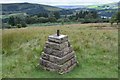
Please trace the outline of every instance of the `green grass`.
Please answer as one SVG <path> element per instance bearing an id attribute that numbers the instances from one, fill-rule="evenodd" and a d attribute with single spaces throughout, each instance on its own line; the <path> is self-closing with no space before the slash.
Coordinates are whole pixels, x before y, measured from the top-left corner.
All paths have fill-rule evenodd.
<path id="1" fill-rule="evenodd" d="M 59 25 L 63 25 L 60 23 L 51 23 L 47 22 L 49 23 L 42 23 L 30 24 L 27 26 L 31 27 L 42 26 L 42 27 L 45 26 L 50 26 Z"/>
<path id="2" fill-rule="evenodd" d="M 69 24 L 61 26 L 39 27 L 30 27 L 18 29 L 6 29 L 1 32 L 3 32 L 2 37 L 3 44 L 2 48 L 3 56 L 2 54 L 3 60 L 2 59 L 3 63 L 2 66 L 3 72 L 2 77 L 14 77 L 19 78 L 19 77 L 23 78 L 27 77 L 36 78 L 117 78 L 118 76 L 118 50 L 118 32 L 116 28 L 111 28 L 109 24 L 72 24 L 68 25 Z M 56 33 L 56 29 L 60 29 L 61 33 L 69 36 L 69 39 L 77 56 L 77 59 L 79 63 L 79 66 L 76 66 L 71 72 L 61 75 L 60 75 L 55 72 L 51 72 L 43 70 L 42 69 L 38 67 L 39 59 L 45 43 L 46 40 L 47 42 L 47 37 L 52 34 Z M 104 28 L 96 28 L 102 26 L 106 27 L 106 29 Z"/>
<path id="3" fill-rule="evenodd" d="M 48 22 L 46 23 L 38 23 L 32 24 L 28 24 L 29 27 L 37 27 L 35 26 L 39 27 L 43 27 L 48 26 L 46 27 L 51 26 L 62 26 L 62 23 L 61 22 L 57 22 L 53 23 Z M 76 24 L 74 23 L 78 24 L 81 22 L 66 22 L 63 24 L 74 24 L 72 23 Z"/>

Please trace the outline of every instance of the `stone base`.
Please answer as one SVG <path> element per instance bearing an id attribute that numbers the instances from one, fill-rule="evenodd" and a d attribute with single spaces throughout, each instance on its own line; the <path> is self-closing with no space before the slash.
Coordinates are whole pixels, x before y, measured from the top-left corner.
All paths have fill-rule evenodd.
<path id="1" fill-rule="evenodd" d="M 71 46 L 69 41 L 68 40 L 68 36 L 66 35 L 62 35 L 58 36 L 55 34 L 56 35 L 52 35 L 48 37 L 48 42 L 47 40 L 44 48 L 44 52 L 42 52 L 42 54 L 40 58 L 40 63 L 39 63 L 43 69 L 50 71 L 55 71 L 61 74 L 66 73 L 70 71 L 76 66 L 77 62 L 76 58 L 75 53 L 72 48 L 72 46 Z"/>
<path id="2" fill-rule="evenodd" d="M 76 59 L 77 58 L 72 58 L 72 59 L 64 63 L 63 65 L 59 65 L 51 62 L 43 59 L 41 57 L 40 60 L 40 64 L 43 69 L 50 71 L 55 71 L 61 74 L 71 71 L 76 65 L 77 64 Z"/>
<path id="3" fill-rule="evenodd" d="M 52 55 L 47 55 L 49 54 L 42 53 L 42 59 L 47 60 L 53 63 L 59 64 L 60 65 L 73 58 L 74 56 L 74 52 L 73 52 L 69 53 L 70 54 L 63 56 L 65 57 L 60 58 Z"/>

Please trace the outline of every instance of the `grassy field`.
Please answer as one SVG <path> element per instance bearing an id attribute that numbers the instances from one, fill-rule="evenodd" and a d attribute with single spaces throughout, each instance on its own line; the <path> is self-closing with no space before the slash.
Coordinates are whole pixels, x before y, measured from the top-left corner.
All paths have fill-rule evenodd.
<path id="1" fill-rule="evenodd" d="M 117 78 L 118 76 L 118 30 L 114 27 L 110 27 L 109 28 L 110 24 L 69 24 L 71 25 L 66 25 L 60 26 L 62 25 L 57 26 L 39 27 L 40 26 L 15 29 L 6 29 L 2 31 L 2 43 L 3 41 L 2 50 L 2 63 L 3 61 L 2 68 L 2 77 L 10 77 L 23 78 L 27 77 L 36 78 Z M 70 41 L 77 56 L 77 59 L 79 63 L 79 66 L 77 66 L 70 72 L 66 74 L 60 75 L 55 72 L 51 72 L 43 70 L 38 66 L 39 60 L 40 55 L 43 50 L 44 45 L 47 40 L 48 36 L 55 33 L 57 29 L 60 29 L 61 33 L 64 34 L 68 35 Z"/>

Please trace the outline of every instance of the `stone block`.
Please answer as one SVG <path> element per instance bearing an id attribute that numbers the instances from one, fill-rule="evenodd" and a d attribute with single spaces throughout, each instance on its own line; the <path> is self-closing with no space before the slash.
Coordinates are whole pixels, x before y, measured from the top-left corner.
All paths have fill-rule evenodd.
<path id="1" fill-rule="evenodd" d="M 46 48 L 45 46 L 44 51 L 47 55 L 48 54 L 56 56 L 61 58 L 62 57 L 63 57 L 69 53 L 71 53 L 73 51 L 72 47 L 67 47 L 62 50 L 57 50 L 50 48 Z"/>
<path id="2" fill-rule="evenodd" d="M 49 70 L 52 71 L 56 71 L 60 73 L 64 73 L 70 71 L 76 64 L 76 60 L 75 63 L 71 64 L 71 61 L 76 59 L 73 58 L 70 60 L 61 65 L 59 65 L 55 63 L 53 63 L 49 61 L 45 60 L 41 58 L 40 59 L 40 63 L 43 69 Z M 41 64 L 41 62 L 42 62 L 42 63 Z M 44 63 L 45 63 L 45 64 L 44 65 Z M 46 64 L 48 65 L 45 65 Z"/>
<path id="3" fill-rule="evenodd" d="M 51 55 L 50 55 L 43 53 L 42 55 L 42 59 L 48 60 L 49 61 L 60 65 L 64 63 L 74 57 L 74 52 L 72 52 L 68 54 L 61 58 Z"/>
<path id="4" fill-rule="evenodd" d="M 75 63 L 77 63 L 76 55 L 71 61 L 71 65 L 73 65 Z"/>
<path id="5" fill-rule="evenodd" d="M 55 69 L 57 71 L 60 69 L 61 65 L 58 65 L 49 61 L 45 60 L 41 58 L 40 59 L 40 63 L 43 68 L 46 67 L 50 68 L 51 69 Z M 43 64 L 46 63 L 47 65 L 47 66 Z"/>
<path id="6" fill-rule="evenodd" d="M 48 59 L 50 58 L 48 54 L 47 56 L 43 51 L 41 57 L 46 60 L 50 60 Z"/>
<path id="7" fill-rule="evenodd" d="M 62 43 L 68 41 L 68 36 L 66 35 L 62 35 L 58 36 L 55 34 L 56 35 L 51 35 L 48 37 L 48 41 L 61 44 Z"/>
<path id="8" fill-rule="evenodd" d="M 61 50 L 67 47 L 68 47 L 68 42 L 65 42 L 61 44 L 50 42 L 47 41 L 45 45 L 46 47 L 58 50 Z"/>
<path id="9" fill-rule="evenodd" d="M 76 63 L 75 63 L 68 68 L 63 70 L 62 74 L 65 73 L 70 72 L 76 65 Z M 60 72 L 60 74 L 61 74 L 61 73 Z"/>

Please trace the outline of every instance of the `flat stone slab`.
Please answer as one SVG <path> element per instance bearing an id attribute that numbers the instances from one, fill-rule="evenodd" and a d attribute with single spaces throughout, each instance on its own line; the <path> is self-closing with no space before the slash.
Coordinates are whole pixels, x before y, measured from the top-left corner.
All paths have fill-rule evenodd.
<path id="1" fill-rule="evenodd" d="M 49 61 L 53 63 L 55 63 L 59 65 L 60 65 L 66 62 L 72 58 L 75 57 L 74 51 L 70 53 L 61 58 L 51 55 L 45 54 L 43 51 L 42 55 L 42 59 L 48 60 Z"/>
<path id="2" fill-rule="evenodd" d="M 73 66 L 74 68 L 77 63 L 75 56 L 74 58 L 73 58 L 66 62 L 62 65 L 59 65 L 51 62 L 43 59 L 41 57 L 40 59 L 40 63 L 42 68 L 46 70 L 55 71 L 59 72 L 60 73 L 65 73 L 70 71 L 71 69 L 72 71 Z"/>
<path id="3" fill-rule="evenodd" d="M 58 50 L 61 50 L 69 46 L 68 42 L 66 42 L 59 44 L 52 42 L 46 41 L 45 47 Z"/>
<path id="4" fill-rule="evenodd" d="M 57 50 L 50 48 L 46 48 L 45 46 L 44 51 L 45 53 L 51 55 L 58 57 L 61 57 L 59 58 L 63 57 L 69 53 L 70 53 L 74 50 L 73 49 L 72 47 L 67 47 L 62 50 Z"/>
<path id="5" fill-rule="evenodd" d="M 59 43 L 59 44 L 64 42 L 67 41 L 68 41 L 68 36 L 67 35 L 63 35 L 57 36 L 57 34 L 53 34 L 55 35 L 51 35 L 48 37 L 48 41 L 52 42 Z"/>

